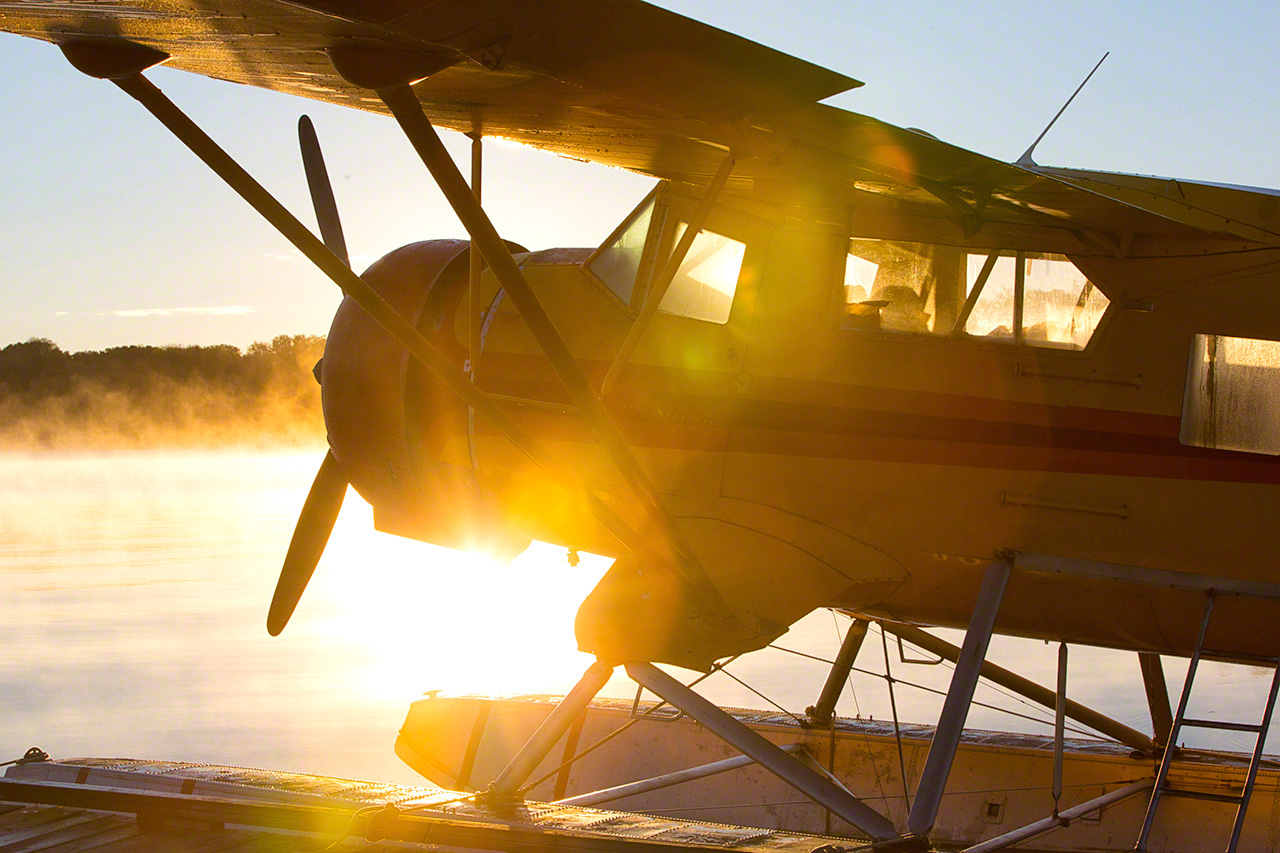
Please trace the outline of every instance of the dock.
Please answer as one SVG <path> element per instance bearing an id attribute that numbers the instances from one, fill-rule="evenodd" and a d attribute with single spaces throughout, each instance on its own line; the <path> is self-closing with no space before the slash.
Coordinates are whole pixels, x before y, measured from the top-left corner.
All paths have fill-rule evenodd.
<path id="1" fill-rule="evenodd" d="M 827 844 L 849 844 L 845 839 L 536 802 L 484 802 L 469 794 L 428 787 L 381 784 L 323 776 L 179 762 L 89 758 L 66 760 L 35 760 L 11 766 L 0 780 L 0 850 L 4 853 L 55 853 L 153 851 L 306 851 L 497 850 L 531 853 L 554 850 L 587 853 L 673 853 L 677 851 L 731 849 L 745 853 L 808 853 Z"/>

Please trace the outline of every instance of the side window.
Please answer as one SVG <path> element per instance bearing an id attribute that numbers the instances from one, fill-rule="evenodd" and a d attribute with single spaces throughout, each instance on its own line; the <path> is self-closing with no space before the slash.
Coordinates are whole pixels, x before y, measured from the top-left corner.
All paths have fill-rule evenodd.
<path id="1" fill-rule="evenodd" d="M 653 223 L 656 206 L 656 195 L 651 193 L 649 197 L 629 215 L 604 244 L 586 262 L 587 269 L 616 296 L 626 305 L 630 304 L 642 263 L 646 243 Z"/>
<path id="2" fill-rule="evenodd" d="M 1179 440 L 1186 445 L 1280 456 L 1280 341 L 1197 334 L 1194 339 L 1188 367 Z"/>
<path id="3" fill-rule="evenodd" d="M 960 302 L 960 266 L 964 255 L 957 249 L 927 244 L 860 239 L 851 239 L 846 260 L 844 328 L 910 333 L 945 334 L 950 333 Z"/>
<path id="4" fill-rule="evenodd" d="M 729 323 L 736 292 L 745 270 L 758 269 L 768 233 L 760 222 L 733 209 L 714 205 L 707 215 L 706 226 L 696 233 L 657 305 L 658 312 L 721 325 Z M 689 221 L 700 203 L 666 182 L 660 183 L 586 260 L 581 268 L 631 310 L 638 312 L 653 293 L 655 285 L 689 228 Z"/>
<path id="5" fill-rule="evenodd" d="M 1069 259 L 1062 255 L 1007 251 L 988 255 L 968 254 L 966 265 L 966 304 L 973 303 L 963 330 L 970 335 L 1002 339 L 1033 345 L 1081 350 L 1087 344 L 1110 302 Z"/>
<path id="6" fill-rule="evenodd" d="M 705 229 L 698 233 L 672 281 L 659 306 L 659 312 L 722 324 L 728 322 L 732 303 L 745 256 L 746 247 L 743 243 Z M 687 223 L 678 221 L 671 246 L 677 244 L 688 228 Z"/>
<path id="7" fill-rule="evenodd" d="M 842 328 L 901 333 L 974 336 L 1028 345 L 1080 350 L 1087 344 L 1108 305 L 1108 300 L 1064 255 L 1000 250 L 983 255 L 954 247 L 930 244 L 851 238 L 845 265 Z"/>

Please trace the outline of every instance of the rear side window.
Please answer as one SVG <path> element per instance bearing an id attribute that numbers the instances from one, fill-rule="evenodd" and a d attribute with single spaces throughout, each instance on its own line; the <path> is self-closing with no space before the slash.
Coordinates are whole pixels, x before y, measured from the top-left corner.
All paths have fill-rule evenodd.
<path id="1" fill-rule="evenodd" d="M 1182 444 L 1218 449 L 1280 455 L 1280 341 L 1199 334 L 1194 339 L 1187 372 L 1180 436 Z"/>
<path id="2" fill-rule="evenodd" d="M 985 267 L 991 268 L 983 288 L 975 299 L 964 329 L 970 335 L 1013 340 L 1016 335 L 1021 343 L 1078 350 L 1085 347 L 1110 302 L 1066 256 L 1046 253 L 1010 252 L 986 256 L 969 253 L 966 262 L 966 295 L 971 297 Z M 1019 267 L 1022 274 L 1020 294 L 1018 279 Z"/>
<path id="3" fill-rule="evenodd" d="M 982 254 L 941 245 L 851 237 L 845 262 L 842 328 L 884 332 L 962 336 L 1041 347 L 1084 350 L 1107 309 L 1109 301 L 1065 255 L 1005 249 Z"/>

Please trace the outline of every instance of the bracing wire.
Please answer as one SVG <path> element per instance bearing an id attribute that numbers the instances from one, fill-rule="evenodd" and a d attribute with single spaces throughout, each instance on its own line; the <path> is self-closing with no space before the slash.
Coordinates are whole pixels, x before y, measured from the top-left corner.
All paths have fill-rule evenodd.
<path id="1" fill-rule="evenodd" d="M 1006 709 L 1001 709 L 979 702 L 972 703 L 983 707 L 1002 711 L 1008 714 L 1033 721 L 1037 721 L 1046 726 L 1054 727 L 1055 721 L 1051 711 L 1027 699 L 1008 689 L 984 679 L 978 683 L 988 689 L 1032 710 L 1040 717 L 1023 715 Z M 1093 730 L 1068 727 L 1074 733 L 1115 743 L 1121 743 L 1118 740 Z M 902 641 L 909 649 L 928 655 L 927 650 L 922 649 L 908 641 Z M 939 662 L 948 669 L 954 671 L 956 665 L 943 657 Z M 883 634 L 883 627 L 876 627 Z"/>
<path id="2" fill-rule="evenodd" d="M 873 773 L 877 789 L 880 793 L 882 799 L 888 799 L 885 795 L 883 784 L 869 736 L 866 731 L 862 730 L 861 735 Z M 851 669 L 846 681 L 848 687 L 855 706 L 855 711 L 860 719 L 861 713 L 853 681 Z M 831 610 L 833 621 L 833 627 L 836 633 L 838 645 L 843 645 L 844 638 L 841 634 L 835 610 Z M 832 732 L 835 728 L 833 719 Z"/>
<path id="3" fill-rule="evenodd" d="M 1040 720 L 1046 726 L 1054 726 L 1054 720 L 1049 716 L 1050 712 L 1040 705 L 1029 700 L 1006 688 L 986 680 L 981 680 L 980 684 L 986 688 L 1018 703 L 1043 716 Z M 1114 739 L 1098 733 L 1094 733 L 1090 730 L 1086 732 L 1079 729 L 1073 729 L 1076 733 L 1085 734 L 1092 734 L 1096 737 L 1118 743 Z M 928 654 L 927 650 L 922 649 L 906 640 L 901 640 L 907 647 L 923 654 Z M 943 657 L 938 662 L 948 669 L 954 671 L 956 665 Z"/>
<path id="4" fill-rule="evenodd" d="M 902 787 L 908 810 L 910 810 L 911 805 L 900 726 L 897 711 L 894 687 L 895 680 L 891 673 L 886 634 L 881 630 L 881 635 L 885 666 L 885 679 L 888 687 L 896 745 Z"/>
<path id="5" fill-rule="evenodd" d="M 971 704 L 1042 725 L 1051 724 L 1048 720 L 1031 716 L 998 706 L 974 700 Z M 769 648 L 832 665 L 834 661 L 818 656 L 770 643 Z M 1120 741 L 1091 731 L 1068 725 L 1069 731 L 1087 738 L 1104 740 L 1115 743 Z M 935 688 L 902 679 L 895 679 L 897 683 L 937 695 L 946 697 L 946 692 Z M 884 674 L 856 667 L 851 667 L 851 671 L 878 678 L 885 678 Z"/>
<path id="6" fill-rule="evenodd" d="M 644 712 L 629 720 L 617 729 L 605 735 L 594 743 L 570 757 L 544 775 L 521 787 L 517 793 L 522 795 L 555 776 L 564 769 L 602 746 L 624 732 L 643 719 L 651 715 L 668 704 L 664 699 Z M 724 672 L 724 667 L 736 660 L 740 655 L 735 655 L 723 663 L 714 664 L 710 671 L 701 675 L 685 686 L 691 689 L 717 672 Z"/>
<path id="7" fill-rule="evenodd" d="M 979 684 L 1030 709 L 1037 714 L 1044 714 L 1048 713 L 1043 707 L 1024 698 L 998 685 L 986 680 L 981 680 Z M 908 648 L 928 655 L 927 651 L 908 641 L 897 638 Z M 947 669 L 954 671 L 955 665 L 944 657 L 937 661 Z M 1051 717 L 1045 716 L 1041 721 L 1046 725 L 1052 726 L 1054 722 Z M 885 633 L 882 627 L 877 626 L 877 630 L 883 634 Z"/>
<path id="8" fill-rule="evenodd" d="M 727 669 L 721 668 L 721 670 L 725 675 L 788 716 L 789 716 L 798 724 L 802 724 L 801 718 L 778 703 L 740 678 L 727 671 Z"/>

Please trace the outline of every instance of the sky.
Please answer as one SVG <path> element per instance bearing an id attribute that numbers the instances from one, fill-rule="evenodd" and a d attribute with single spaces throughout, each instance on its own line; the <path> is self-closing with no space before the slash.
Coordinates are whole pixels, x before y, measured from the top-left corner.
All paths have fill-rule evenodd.
<path id="1" fill-rule="evenodd" d="M 1038 163 L 1272 187 L 1280 186 L 1280 104 L 1274 48 L 1280 35 L 1280 5 L 1263 3 L 967 2 L 792 2 L 785 5 L 759 0 L 666 0 L 658 4 L 859 79 L 867 86 L 838 96 L 829 103 L 901 125 L 922 128 L 954 144 L 1002 159 L 1017 159 L 1105 51 L 1112 55 L 1037 150 Z M 108 83 L 80 76 L 51 45 L 0 33 L 0 153 L 0 345 L 45 336 L 71 351 L 135 344 L 247 344 L 282 334 L 324 334 L 339 300 L 338 291 L 135 103 Z M 397 246 L 419 239 L 466 236 L 392 120 L 160 68 L 150 77 L 304 222 L 314 223 L 297 149 L 296 120 L 303 111 L 313 117 L 324 149 L 356 269 Z M 651 179 L 509 146 L 487 145 L 484 202 L 500 233 L 531 248 L 597 245 L 650 188 Z M 461 163 L 467 158 L 465 139 L 447 132 L 444 139 Z"/>

